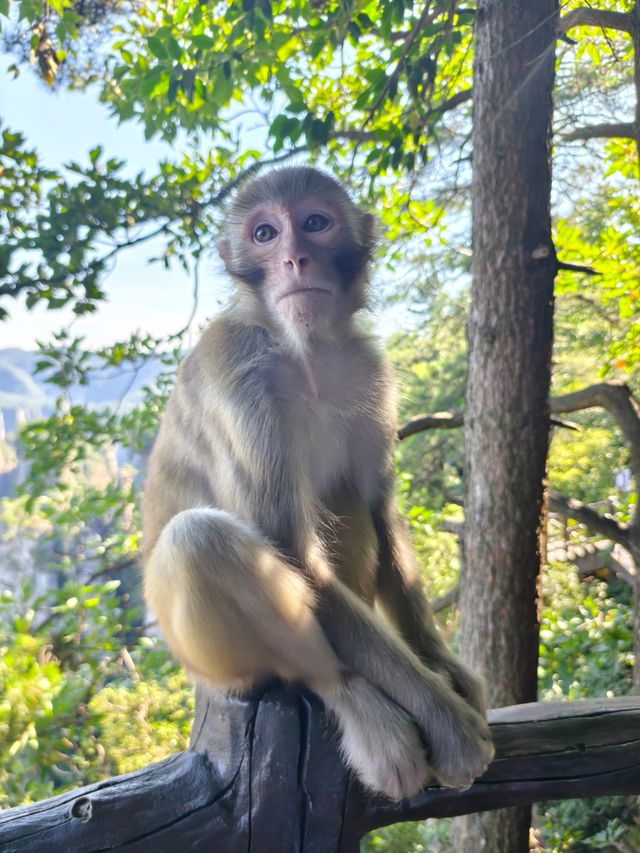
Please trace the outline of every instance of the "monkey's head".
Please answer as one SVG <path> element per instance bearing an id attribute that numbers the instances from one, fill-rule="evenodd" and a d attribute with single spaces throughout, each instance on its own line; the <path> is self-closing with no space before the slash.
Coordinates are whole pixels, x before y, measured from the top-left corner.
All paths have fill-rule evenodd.
<path id="1" fill-rule="evenodd" d="M 364 304 L 369 264 L 374 245 L 374 217 L 357 207 L 342 186 L 331 177 L 313 168 L 295 167 L 274 170 L 243 185 L 232 202 L 217 245 L 226 268 L 246 296 L 290 335 L 305 337 L 335 333 Z"/>

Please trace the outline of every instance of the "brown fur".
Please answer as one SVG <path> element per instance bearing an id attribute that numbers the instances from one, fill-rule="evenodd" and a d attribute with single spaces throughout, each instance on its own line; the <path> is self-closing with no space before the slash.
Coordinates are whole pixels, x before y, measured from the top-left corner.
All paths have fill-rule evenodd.
<path id="1" fill-rule="evenodd" d="M 483 684 L 443 645 L 425 600 L 408 538 L 394 507 L 392 476 L 395 392 L 387 367 L 373 342 L 354 327 L 353 314 L 363 304 L 372 244 L 372 219 L 353 204 L 341 185 L 314 169 L 279 170 L 239 191 L 220 240 L 221 253 L 239 288 L 239 298 L 208 329 L 181 368 L 150 462 L 144 507 L 146 596 L 173 651 L 198 680 L 230 689 L 242 689 L 273 674 L 309 685 L 336 715 L 346 759 L 367 787 L 395 798 L 416 794 L 431 774 L 446 785 L 465 786 L 484 770 L 493 753 L 484 716 Z M 390 618 L 388 623 L 371 608 L 375 601 Z M 275 235 L 263 245 L 256 242 L 256 233 Z M 264 221 L 272 230 L 255 232 Z"/>

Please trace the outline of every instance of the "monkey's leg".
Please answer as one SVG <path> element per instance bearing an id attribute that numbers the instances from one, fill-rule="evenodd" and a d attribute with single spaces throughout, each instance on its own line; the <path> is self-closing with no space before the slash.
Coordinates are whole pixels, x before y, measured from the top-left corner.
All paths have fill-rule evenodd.
<path id="1" fill-rule="evenodd" d="M 446 677 L 426 667 L 404 642 L 396 635 L 359 599 L 337 579 L 332 578 L 318 586 L 318 605 L 316 613 L 328 639 L 342 661 L 380 689 L 409 713 L 418 725 L 425 741 L 428 762 L 441 784 L 464 788 L 484 772 L 493 755 L 493 748 L 486 719 L 453 690 Z"/>
<path id="2" fill-rule="evenodd" d="M 423 590 L 411 543 L 405 526 L 393 507 L 389 506 L 374 519 L 379 542 L 379 564 L 377 598 L 406 641 L 428 667 L 447 675 L 456 691 L 482 714 L 486 714 L 486 692 L 483 680 L 473 672 L 449 649 L 439 633 L 429 604 Z"/>
<path id="3" fill-rule="evenodd" d="M 423 787 L 429 773 L 418 732 L 409 715 L 360 675 L 348 673 L 329 644 L 314 614 L 315 598 L 309 584 L 255 530 L 225 512 L 212 509 L 194 509 L 177 514 L 164 529 L 145 568 L 145 593 L 176 656 L 200 679 L 211 684 L 238 689 L 273 673 L 288 680 L 301 680 L 319 695 L 338 720 L 344 757 L 366 786 L 396 799 L 417 793 Z"/>

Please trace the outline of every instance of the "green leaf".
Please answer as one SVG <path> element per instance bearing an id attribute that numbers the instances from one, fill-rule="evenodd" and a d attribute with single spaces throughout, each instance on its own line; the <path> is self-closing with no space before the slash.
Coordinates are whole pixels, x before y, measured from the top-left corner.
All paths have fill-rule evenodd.
<path id="1" fill-rule="evenodd" d="M 208 50 L 212 48 L 214 43 L 213 39 L 209 36 L 204 34 L 200 34 L 192 37 L 192 43 L 197 47 L 204 50 Z"/>
<path id="2" fill-rule="evenodd" d="M 177 76 L 172 76 L 169 83 L 167 95 L 169 104 L 173 104 L 175 101 L 181 84 L 181 80 Z"/>
<path id="3" fill-rule="evenodd" d="M 156 67 L 149 72 L 140 84 L 140 94 L 146 98 L 151 98 L 167 92 L 169 88 L 170 74 L 168 71 L 162 68 Z"/>
<path id="4" fill-rule="evenodd" d="M 147 38 L 147 42 L 148 46 L 153 55 L 160 59 L 166 59 L 168 56 L 167 47 L 163 40 L 156 35 Z"/>
<path id="5" fill-rule="evenodd" d="M 188 13 L 190 6 L 189 0 L 183 0 L 179 5 L 174 16 L 174 22 L 178 24 L 182 23 L 185 19 Z"/>
<path id="6" fill-rule="evenodd" d="M 166 43 L 166 48 L 169 55 L 174 59 L 180 61 L 184 52 L 175 38 L 171 36 L 169 36 Z"/>

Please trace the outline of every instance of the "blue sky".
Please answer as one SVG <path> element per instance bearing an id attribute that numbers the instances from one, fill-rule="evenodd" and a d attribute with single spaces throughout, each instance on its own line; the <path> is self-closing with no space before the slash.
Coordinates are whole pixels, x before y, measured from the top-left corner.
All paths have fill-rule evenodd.
<path id="1" fill-rule="evenodd" d="M 48 311 L 41 307 L 28 312 L 21 301 L 5 303 L 11 318 L 0 325 L 0 347 L 35 348 L 37 340 L 47 340 L 52 333 L 72 323 L 73 334 L 85 336 L 89 348 L 111 343 L 139 330 L 156 335 L 167 335 L 183 327 L 190 316 L 192 305 L 192 278 L 177 266 L 167 272 L 161 264 L 148 265 L 147 258 L 155 254 L 153 244 L 146 244 L 121 253 L 104 286 L 108 299 L 92 317 L 76 318 L 67 310 Z M 142 127 L 132 121 L 119 125 L 98 100 L 97 88 L 82 92 L 52 91 L 25 65 L 16 80 L 6 70 L 10 60 L 0 62 L 0 122 L 14 131 L 23 132 L 30 146 L 37 150 L 45 165 L 56 168 L 71 160 L 87 161 L 89 150 L 100 143 L 108 154 L 126 160 L 131 175 L 141 170 L 154 171 L 159 159 L 176 159 L 181 150 L 159 140 L 145 141 Z M 199 308 L 187 347 L 196 342 L 199 328 L 226 302 L 230 288 L 213 251 L 201 265 Z M 399 322 L 398 310 L 388 309 L 376 317 L 377 332 L 384 336 L 406 322 L 406 317 Z M 382 281 L 374 277 L 373 296 L 380 291 Z M 259 133 L 250 145 L 260 147 Z M 254 134 L 250 126 L 246 133 Z"/>
<path id="2" fill-rule="evenodd" d="M 30 145 L 37 149 L 46 164 L 55 167 L 73 159 L 86 162 L 88 150 L 100 143 L 109 154 L 127 160 L 132 174 L 142 169 L 152 169 L 160 159 L 175 156 L 170 145 L 156 140 L 145 142 L 141 127 L 131 122 L 120 125 L 109 117 L 107 109 L 98 102 L 95 90 L 85 92 L 51 91 L 25 66 L 16 81 L 6 71 L 7 61 L 0 69 L 0 118 L 3 125 L 25 134 Z M 110 301 L 101 307 L 95 317 L 76 319 L 73 325 L 74 334 L 85 334 L 91 345 L 100 345 L 125 337 L 134 330 L 141 329 L 156 334 L 167 334 L 183 326 L 189 317 L 192 301 L 192 283 L 190 278 L 178 267 L 168 272 L 159 264 L 148 265 L 145 260 L 154 252 L 148 245 L 122 253 L 105 286 Z M 17 346 L 27 349 L 34 348 L 36 339 L 45 339 L 72 319 L 71 313 L 66 311 L 26 310 L 22 303 L 9 303 L 10 319 L 0 325 L 0 347 Z M 227 286 L 213 258 L 202 265 L 200 280 L 200 310 L 195 324 L 202 323 L 207 315 L 214 313 L 226 296 Z"/>

